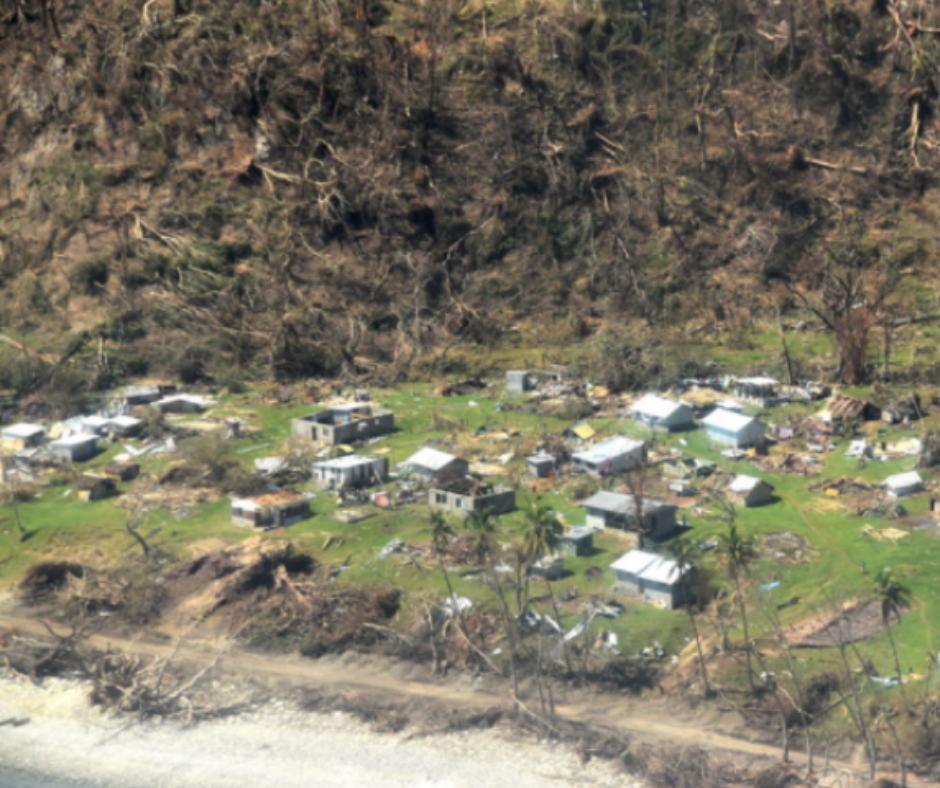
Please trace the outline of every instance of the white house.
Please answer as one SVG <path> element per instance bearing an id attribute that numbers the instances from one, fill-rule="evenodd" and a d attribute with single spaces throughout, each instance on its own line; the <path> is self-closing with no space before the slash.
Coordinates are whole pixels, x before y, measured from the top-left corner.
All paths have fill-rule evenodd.
<path id="1" fill-rule="evenodd" d="M 629 409 L 635 419 L 652 427 L 671 431 L 689 430 L 694 428 L 694 418 L 693 411 L 686 405 L 654 395 L 646 395 L 639 400 Z"/>
<path id="2" fill-rule="evenodd" d="M 0 438 L 3 450 L 13 452 L 41 445 L 45 438 L 46 432 L 45 428 L 39 425 L 22 422 L 1 429 Z"/>
<path id="3" fill-rule="evenodd" d="M 354 454 L 314 463 L 312 467 L 314 480 L 319 486 L 327 488 L 350 488 L 370 486 L 384 481 L 388 474 L 388 459 L 383 457 L 363 456 Z"/>
<path id="4" fill-rule="evenodd" d="M 189 414 L 200 413 L 206 409 L 216 404 L 217 401 L 196 395 L 184 394 L 175 394 L 153 402 L 153 406 L 165 413 L 182 413 Z"/>
<path id="5" fill-rule="evenodd" d="M 683 600 L 683 577 L 689 573 L 691 568 L 687 566 L 681 568 L 677 562 L 642 550 L 631 550 L 610 565 L 616 578 L 613 590 L 659 603 L 669 610 L 682 604 Z"/>
<path id="6" fill-rule="evenodd" d="M 702 422 L 706 428 L 709 439 L 738 448 L 746 448 L 754 445 L 759 442 L 764 435 L 765 429 L 763 423 L 753 417 L 718 408 L 704 418 Z"/>
<path id="7" fill-rule="evenodd" d="M 727 487 L 726 491 L 731 501 L 737 505 L 745 508 L 763 505 L 771 501 L 774 487 L 768 483 L 758 478 L 745 475 L 737 475 Z"/>
<path id="8" fill-rule="evenodd" d="M 469 465 L 467 461 L 445 452 L 429 447 L 424 447 L 403 462 L 398 464 L 398 468 L 406 471 L 416 478 L 427 481 L 460 476 L 466 476 L 469 472 Z"/>
<path id="9" fill-rule="evenodd" d="M 585 450 L 573 453 L 572 458 L 572 466 L 593 475 L 605 476 L 629 471 L 642 464 L 646 461 L 646 442 L 630 439 L 619 435 L 608 439 Z"/>
<path id="10" fill-rule="evenodd" d="M 888 495 L 892 497 L 902 497 L 924 491 L 923 481 L 916 471 L 910 471 L 910 472 L 894 475 L 886 479 L 881 485 L 886 490 Z"/>

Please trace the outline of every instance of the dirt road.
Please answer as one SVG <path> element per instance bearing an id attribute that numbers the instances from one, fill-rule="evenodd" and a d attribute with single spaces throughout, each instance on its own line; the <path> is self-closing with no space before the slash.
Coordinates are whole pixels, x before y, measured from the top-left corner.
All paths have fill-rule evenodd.
<path id="1" fill-rule="evenodd" d="M 484 687 L 414 680 L 400 670 L 380 670 L 345 659 L 308 660 L 297 656 L 264 655 L 233 649 L 222 655 L 217 668 L 223 675 L 261 680 L 280 686 L 323 690 L 331 694 L 354 693 L 376 700 L 391 701 L 422 701 L 437 704 L 444 708 L 477 711 L 513 705 L 507 687 L 498 684 Z M 558 715 L 566 720 L 627 735 L 634 741 L 699 747 L 732 755 L 778 761 L 781 754 L 779 747 L 714 730 L 714 720 L 697 720 L 657 704 L 628 698 L 597 695 L 572 698 L 556 705 Z M 97 649 L 110 648 L 146 656 L 167 657 L 173 649 L 173 644 L 96 635 L 90 638 L 90 644 Z M 47 629 L 35 619 L 0 615 L 0 629 L 8 629 L 39 638 L 49 638 Z M 180 662 L 205 664 L 218 652 L 210 644 L 192 642 L 180 649 L 175 658 Z M 863 776 L 864 760 L 855 758 L 853 763 L 830 761 L 831 768 Z M 806 758 L 800 753 L 792 753 L 794 763 L 804 763 Z M 55 626 L 55 631 L 65 634 L 63 627 Z"/>

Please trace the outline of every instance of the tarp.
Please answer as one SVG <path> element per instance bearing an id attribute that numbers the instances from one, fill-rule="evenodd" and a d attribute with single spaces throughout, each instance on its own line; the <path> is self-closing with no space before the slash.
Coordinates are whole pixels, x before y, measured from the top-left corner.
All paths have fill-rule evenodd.
<path id="1" fill-rule="evenodd" d="M 576 436 L 584 440 L 589 440 L 596 434 L 594 429 L 588 423 L 583 423 L 575 426 L 572 431 Z"/>

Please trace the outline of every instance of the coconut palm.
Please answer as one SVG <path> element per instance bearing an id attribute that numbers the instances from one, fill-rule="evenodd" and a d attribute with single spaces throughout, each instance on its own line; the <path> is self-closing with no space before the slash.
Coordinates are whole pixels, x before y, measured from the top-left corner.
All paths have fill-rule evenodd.
<path id="1" fill-rule="evenodd" d="M 691 540 L 680 538 L 671 543 L 668 549 L 678 566 L 681 587 L 686 609 L 695 638 L 701 674 L 706 696 L 711 694 L 706 664 L 703 654 L 700 637 L 695 616 L 694 607 L 691 603 L 688 582 L 688 572 L 694 568 L 694 562 L 698 560 L 700 552 L 697 546 Z"/>
<path id="2" fill-rule="evenodd" d="M 750 564 L 756 559 L 757 554 L 753 540 L 739 533 L 732 519 L 729 524 L 727 533 L 719 535 L 719 551 L 723 558 L 726 570 L 734 583 L 736 589 L 738 605 L 745 639 L 748 678 L 751 691 L 755 689 L 754 682 L 748 621 L 745 601 L 741 585 L 741 575 L 749 573 Z"/>
<path id="3" fill-rule="evenodd" d="M 455 594 L 444 561 L 444 556 L 450 540 L 455 534 L 442 511 L 432 510 L 429 518 L 432 547 L 445 580 L 451 600 L 455 600 Z"/>
<path id="4" fill-rule="evenodd" d="M 475 535 L 471 550 L 478 563 L 485 564 L 492 555 L 493 549 L 493 536 L 495 532 L 495 525 L 493 519 L 493 512 L 490 507 L 478 510 L 474 510 L 468 514 L 465 520 L 466 529 L 472 531 Z"/>
<path id="5" fill-rule="evenodd" d="M 548 506 L 535 503 L 524 512 L 528 527 L 524 536 L 524 551 L 529 560 L 535 560 L 546 555 L 553 554 L 557 548 L 564 530 L 556 515 Z"/>
<path id="6" fill-rule="evenodd" d="M 874 577 L 874 590 L 880 605 L 881 616 L 886 628 L 893 651 L 898 682 L 901 683 L 901 673 L 897 648 L 893 633 L 891 621 L 892 615 L 900 619 L 900 609 L 910 605 L 912 596 L 910 589 L 894 576 L 893 571 L 889 568 L 884 568 Z"/>

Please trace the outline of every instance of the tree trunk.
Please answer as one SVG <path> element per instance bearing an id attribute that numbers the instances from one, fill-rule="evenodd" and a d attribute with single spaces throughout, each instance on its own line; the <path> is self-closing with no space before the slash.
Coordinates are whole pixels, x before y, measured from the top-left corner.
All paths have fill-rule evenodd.
<path id="1" fill-rule="evenodd" d="M 840 642 L 838 647 L 844 670 L 854 701 L 856 723 L 862 736 L 870 767 L 870 776 L 873 781 L 876 773 L 877 756 L 862 708 L 858 686 L 855 681 L 854 674 L 849 665 L 845 651 L 845 642 L 840 632 Z"/>
<path id="2" fill-rule="evenodd" d="M 739 578 L 735 572 L 734 580 L 737 591 L 739 608 L 741 615 L 745 641 L 747 670 L 749 685 L 752 692 L 755 691 L 750 639 L 749 634 L 749 629 L 745 603 L 740 584 Z"/>
<path id="3" fill-rule="evenodd" d="M 710 697 L 711 691 L 708 676 L 706 663 L 702 651 L 700 637 L 694 613 L 691 605 L 689 601 L 689 594 L 687 588 L 687 584 L 684 573 L 681 579 L 682 588 L 687 611 L 695 639 L 701 674 L 704 687 L 705 695 Z"/>

